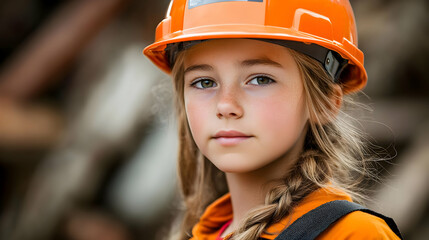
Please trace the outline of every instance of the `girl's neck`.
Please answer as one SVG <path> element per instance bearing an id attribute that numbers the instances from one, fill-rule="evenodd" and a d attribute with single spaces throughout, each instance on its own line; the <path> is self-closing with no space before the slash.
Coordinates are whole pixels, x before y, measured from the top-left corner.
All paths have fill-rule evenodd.
<path id="1" fill-rule="evenodd" d="M 255 178 L 246 174 L 227 173 L 226 176 L 231 197 L 233 212 L 233 220 L 232 222 L 225 232 L 231 231 L 237 228 L 240 223 L 246 216 L 249 211 L 257 206 L 264 204 L 264 198 L 266 191 L 264 191 L 264 187 L 265 181 L 259 177 L 260 178 Z"/>

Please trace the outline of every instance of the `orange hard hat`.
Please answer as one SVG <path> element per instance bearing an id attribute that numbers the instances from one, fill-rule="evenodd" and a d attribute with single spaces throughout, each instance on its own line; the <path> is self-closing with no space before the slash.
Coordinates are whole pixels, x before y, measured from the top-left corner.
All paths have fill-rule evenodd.
<path id="1" fill-rule="evenodd" d="M 222 38 L 245 38 L 258 39 L 279 44 L 304 53 L 318 60 L 332 76 L 340 82 L 345 93 L 356 91 L 364 87 L 367 80 L 367 75 L 363 65 L 364 56 L 357 46 L 357 34 L 354 15 L 349 0 L 172 0 L 168 9 L 165 19 L 157 26 L 155 42 L 144 49 L 144 54 L 160 68 L 170 74 L 173 62 L 171 49 L 179 50 L 186 47 L 182 44 L 204 40 Z M 181 42 L 181 46 L 170 47 Z"/>

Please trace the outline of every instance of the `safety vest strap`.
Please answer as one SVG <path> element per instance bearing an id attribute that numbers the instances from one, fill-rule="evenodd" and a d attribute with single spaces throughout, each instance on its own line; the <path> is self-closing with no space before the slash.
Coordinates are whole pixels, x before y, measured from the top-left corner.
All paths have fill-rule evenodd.
<path id="1" fill-rule="evenodd" d="M 310 240 L 314 239 L 318 236 L 332 224 L 349 213 L 356 211 L 360 211 L 365 212 L 383 219 L 386 223 L 399 238 L 403 239 L 399 230 L 393 219 L 390 218 L 366 208 L 361 205 L 345 200 L 336 200 L 324 204 L 310 211 L 299 218 L 295 221 L 275 238 L 275 240 Z"/>

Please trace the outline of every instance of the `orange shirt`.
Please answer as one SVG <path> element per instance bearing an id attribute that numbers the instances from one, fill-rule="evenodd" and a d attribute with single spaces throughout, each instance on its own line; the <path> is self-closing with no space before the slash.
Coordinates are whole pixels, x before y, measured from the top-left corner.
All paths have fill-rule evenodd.
<path id="1" fill-rule="evenodd" d="M 355 211 L 347 215 L 340 219 L 326 230 L 317 238 L 318 240 L 339 239 L 399 239 L 384 221 L 384 220 L 370 214 L 359 211 Z M 222 226 L 233 218 L 230 194 L 226 194 L 209 205 L 201 217 L 199 222 L 195 225 L 192 231 L 193 236 L 190 240 L 215 240 L 219 234 Z M 300 217 L 306 213 L 325 203 L 336 200 L 346 200 L 351 201 L 351 197 L 342 191 L 330 189 L 319 189 L 310 194 L 300 202 L 290 215 L 285 217 L 278 223 L 271 225 L 266 231 L 274 235 L 264 234 L 260 237 L 264 239 L 271 240 L 275 239 L 280 232 Z"/>

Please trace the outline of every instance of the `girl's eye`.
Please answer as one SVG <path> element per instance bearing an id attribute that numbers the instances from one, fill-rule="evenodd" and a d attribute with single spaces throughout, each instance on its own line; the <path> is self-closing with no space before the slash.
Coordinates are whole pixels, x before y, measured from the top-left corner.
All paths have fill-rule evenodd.
<path id="1" fill-rule="evenodd" d="M 248 82 L 248 84 L 255 85 L 265 85 L 270 84 L 276 81 L 274 81 L 274 80 L 269 77 L 265 76 L 259 76 L 255 77 Z"/>
<path id="2" fill-rule="evenodd" d="M 213 80 L 207 79 L 202 79 L 200 80 L 194 81 L 191 85 L 196 88 L 201 89 L 216 87 L 217 85 Z"/>

